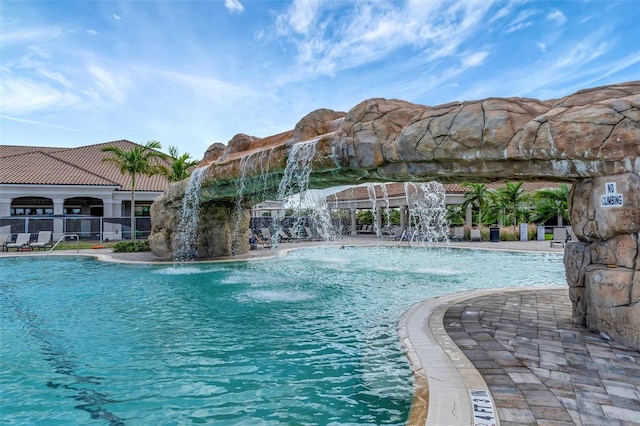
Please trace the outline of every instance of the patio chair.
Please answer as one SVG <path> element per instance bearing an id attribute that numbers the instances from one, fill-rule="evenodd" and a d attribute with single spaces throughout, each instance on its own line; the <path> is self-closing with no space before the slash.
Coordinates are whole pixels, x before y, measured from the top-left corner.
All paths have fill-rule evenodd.
<path id="1" fill-rule="evenodd" d="M 45 249 L 48 246 L 52 246 L 52 231 L 39 231 L 37 241 L 32 243 L 30 243 L 31 248 Z"/>
<path id="2" fill-rule="evenodd" d="M 30 241 L 31 233 L 19 233 L 16 238 L 16 241 L 11 243 L 3 243 L 3 251 L 8 252 L 11 248 L 15 248 L 17 252 L 18 251 L 31 250 Z"/>
<path id="3" fill-rule="evenodd" d="M 289 227 L 288 229 L 288 233 L 295 242 L 299 242 L 299 241 L 304 239 L 304 238 L 299 231 L 298 233 L 294 227 Z"/>
<path id="4" fill-rule="evenodd" d="M 261 237 L 259 241 L 263 246 L 263 248 L 267 248 L 271 247 L 272 236 L 270 231 L 269 228 L 261 228 L 260 231 Z"/>
<path id="5" fill-rule="evenodd" d="M 470 241 L 482 241 L 482 238 L 480 229 L 471 229 L 470 232 Z"/>
<path id="6" fill-rule="evenodd" d="M 460 226 L 461 227 L 454 227 L 454 233 L 451 239 L 451 241 L 464 241 L 465 237 L 464 232 L 464 227 Z"/>
<path id="7" fill-rule="evenodd" d="M 285 230 L 281 229 L 278 232 L 278 240 L 281 241 L 292 242 L 293 240 L 292 236 L 289 236 Z"/>
<path id="8" fill-rule="evenodd" d="M 319 235 L 318 236 L 316 232 L 315 234 L 310 227 L 305 227 L 305 232 L 307 235 L 308 239 L 312 240 L 313 241 L 320 241 L 321 239 Z"/>
<path id="9" fill-rule="evenodd" d="M 566 244 L 570 237 L 567 231 L 566 227 L 555 227 L 553 230 L 553 237 L 550 243 L 550 247 L 554 248 L 557 244 L 564 248 Z"/>

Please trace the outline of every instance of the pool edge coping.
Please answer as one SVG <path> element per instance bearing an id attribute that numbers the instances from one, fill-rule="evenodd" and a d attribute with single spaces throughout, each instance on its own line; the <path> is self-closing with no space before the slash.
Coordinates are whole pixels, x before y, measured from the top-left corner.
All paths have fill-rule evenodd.
<path id="1" fill-rule="evenodd" d="M 473 424 L 473 414 L 468 390 L 475 389 L 490 391 L 481 374 L 446 332 L 444 325 L 444 315 L 448 308 L 458 303 L 481 296 L 526 290 L 535 291 L 567 288 L 556 284 L 555 286 L 541 286 L 533 288 L 512 287 L 476 290 L 439 296 L 416 303 L 403 313 L 397 325 L 397 331 L 406 356 L 409 361 L 414 377 L 414 395 L 407 424 L 411 426 L 417 425 L 436 426 L 445 424 L 451 426 L 465 426 Z M 497 411 L 494 403 L 494 411 L 497 417 Z M 500 424 L 498 418 L 496 424 Z"/>

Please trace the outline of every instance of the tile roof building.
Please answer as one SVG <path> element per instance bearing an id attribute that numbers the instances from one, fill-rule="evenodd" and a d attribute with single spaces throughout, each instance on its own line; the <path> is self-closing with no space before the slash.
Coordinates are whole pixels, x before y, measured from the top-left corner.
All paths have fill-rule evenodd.
<path id="1" fill-rule="evenodd" d="M 0 145 L 0 233 L 21 232 L 15 222 L 8 219 L 27 218 L 33 219 L 63 216 L 122 218 L 130 218 L 131 206 L 131 179 L 129 175 L 120 173 L 119 168 L 112 162 L 102 160 L 111 154 L 101 151 L 104 147 L 112 145 L 128 151 L 138 145 L 125 139 L 116 141 L 73 148 L 66 148 Z M 136 176 L 135 199 L 136 216 L 147 216 L 151 203 L 167 189 L 169 181 L 162 175 L 147 176 Z M 111 237 L 117 240 L 116 229 L 121 236 L 122 226 L 112 226 Z M 60 234 L 67 231 L 60 223 L 53 233 Z"/>

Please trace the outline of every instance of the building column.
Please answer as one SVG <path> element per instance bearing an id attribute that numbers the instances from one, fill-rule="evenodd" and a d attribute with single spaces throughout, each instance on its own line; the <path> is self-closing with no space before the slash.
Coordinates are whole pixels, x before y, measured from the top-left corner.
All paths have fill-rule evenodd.
<path id="1" fill-rule="evenodd" d="M 64 234 L 64 218 L 54 218 L 53 223 L 53 231 L 52 229 L 53 234 L 52 236 L 53 240 L 58 241 Z M 64 199 L 55 198 L 57 199 L 52 199 L 53 203 L 53 215 L 64 215 Z"/>
<path id="2" fill-rule="evenodd" d="M 10 216 L 11 201 L 13 201 L 10 199 L 0 199 L 0 217 L 6 217 Z"/>
<path id="3" fill-rule="evenodd" d="M 0 199 L 0 217 L 5 217 L 10 216 L 11 200 L 12 199 L 6 199 L 2 198 L 4 199 Z M 11 225 L 6 225 L 2 227 L 0 227 L 0 233 L 7 234 L 11 233 Z"/>
<path id="4" fill-rule="evenodd" d="M 351 235 L 357 235 L 356 220 L 356 208 L 354 207 L 353 206 L 350 210 L 350 217 L 351 231 Z"/>
<path id="5" fill-rule="evenodd" d="M 465 215 L 465 224 L 468 228 L 472 228 L 473 225 L 472 220 L 472 205 L 473 204 L 469 203 L 466 208 Z"/>

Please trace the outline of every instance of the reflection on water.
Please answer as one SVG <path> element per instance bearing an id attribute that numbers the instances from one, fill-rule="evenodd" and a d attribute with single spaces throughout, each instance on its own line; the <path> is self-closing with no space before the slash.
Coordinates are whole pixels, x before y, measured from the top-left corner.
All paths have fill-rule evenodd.
<path id="1" fill-rule="evenodd" d="M 561 284 L 564 280 L 564 269 L 560 255 L 516 254 L 441 249 L 376 247 L 372 248 L 321 248 L 298 250 L 285 257 L 241 263 L 144 266 L 103 263 L 85 259 L 6 258 L 0 260 L 1 342 L 0 385 L 3 390 L 0 424 L 28 424 L 44 418 L 62 424 L 181 424 L 185 423 L 248 424 L 405 424 L 412 395 L 412 378 L 394 327 L 403 312 L 416 302 L 441 294 L 475 288 Z"/>

